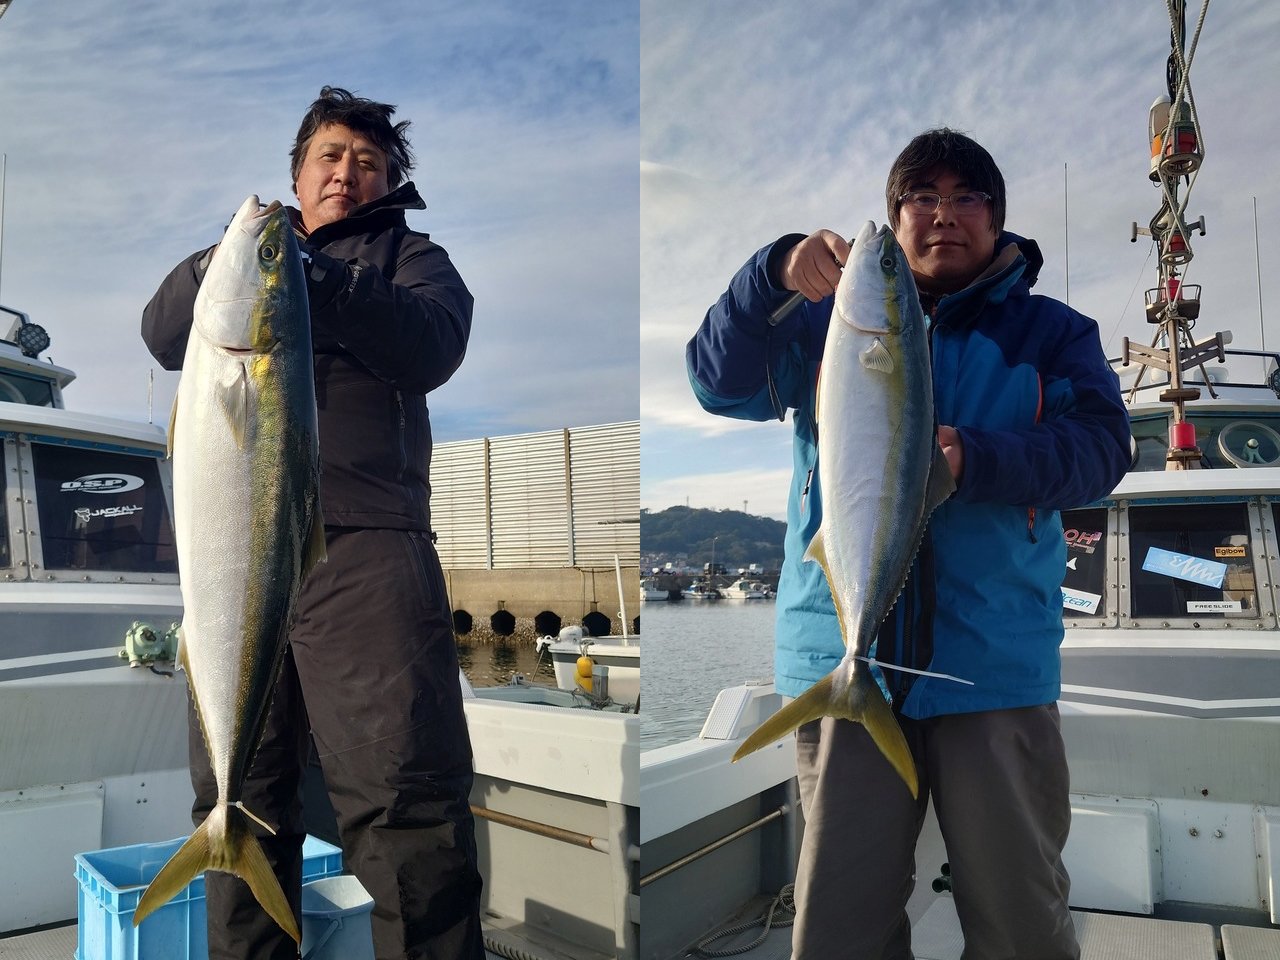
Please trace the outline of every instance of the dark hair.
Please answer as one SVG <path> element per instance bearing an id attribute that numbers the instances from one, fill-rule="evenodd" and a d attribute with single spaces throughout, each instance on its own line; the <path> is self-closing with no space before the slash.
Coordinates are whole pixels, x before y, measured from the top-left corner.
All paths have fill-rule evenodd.
<path id="1" fill-rule="evenodd" d="M 395 106 L 355 96 L 347 90 L 326 85 L 305 113 L 290 154 L 292 179 L 296 184 L 311 139 L 320 127 L 330 124 L 338 124 L 366 137 L 385 152 L 388 163 L 387 177 L 389 190 L 398 187 L 412 170 L 414 159 L 406 134 L 410 124 L 407 120 L 393 125 L 390 119 L 395 110 Z"/>
<path id="2" fill-rule="evenodd" d="M 1006 196 L 1003 176 L 987 150 L 966 135 L 945 127 L 927 131 L 916 136 L 902 151 L 892 165 L 886 187 L 886 199 L 889 223 L 896 231 L 899 221 L 899 197 L 926 178 L 938 168 L 945 168 L 964 181 L 971 189 L 986 192 L 992 196 L 992 224 L 998 234 L 1003 228 L 1006 210 Z"/>

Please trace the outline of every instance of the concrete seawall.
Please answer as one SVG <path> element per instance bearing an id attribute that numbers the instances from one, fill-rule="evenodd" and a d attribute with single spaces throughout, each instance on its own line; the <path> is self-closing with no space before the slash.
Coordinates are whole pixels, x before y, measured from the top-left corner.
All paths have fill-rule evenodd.
<path id="1" fill-rule="evenodd" d="M 445 570 L 450 598 L 460 633 L 470 620 L 478 633 L 488 633 L 494 614 L 510 615 L 498 617 L 492 631 L 500 636 L 524 632 L 523 627 L 534 633 L 532 621 L 541 614 L 549 613 L 559 617 L 564 626 L 580 624 L 592 613 L 601 614 L 609 619 L 609 632 L 621 633 L 620 608 L 625 608 L 628 632 L 632 632 L 640 610 L 638 565 L 621 567 L 623 593 L 620 605 L 617 573 L 613 567 L 576 567 L 503 569 L 499 570 L 465 569 Z"/>

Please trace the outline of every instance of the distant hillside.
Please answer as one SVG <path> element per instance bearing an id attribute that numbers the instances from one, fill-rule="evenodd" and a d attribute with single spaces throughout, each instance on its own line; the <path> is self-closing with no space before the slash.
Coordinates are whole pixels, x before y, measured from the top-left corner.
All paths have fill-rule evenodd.
<path id="1" fill-rule="evenodd" d="M 677 506 L 657 512 L 642 509 L 640 520 L 640 551 L 647 556 L 664 555 L 670 558 L 684 556 L 697 567 L 711 560 L 713 538 L 715 538 L 715 561 L 731 570 L 756 562 L 769 570 L 780 569 L 783 557 L 783 543 L 786 525 L 771 518 L 755 516 L 740 511 L 700 509 Z"/>

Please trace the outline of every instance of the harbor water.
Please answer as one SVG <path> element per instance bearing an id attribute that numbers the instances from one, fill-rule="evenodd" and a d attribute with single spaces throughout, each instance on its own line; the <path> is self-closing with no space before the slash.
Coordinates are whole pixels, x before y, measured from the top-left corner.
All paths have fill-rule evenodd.
<path id="1" fill-rule="evenodd" d="M 522 674 L 528 681 L 553 686 L 557 685 L 551 655 L 545 651 L 540 655 L 533 643 L 515 639 L 478 641 L 460 635 L 457 639 L 459 667 L 473 687 L 487 687 L 508 685 L 516 674 Z"/>
<path id="2" fill-rule="evenodd" d="M 651 749 L 697 736 L 720 689 L 753 680 L 772 680 L 775 603 L 770 600 L 721 600 L 715 601 L 651 601 L 643 604 L 643 632 L 646 654 L 641 676 L 642 749 Z"/>

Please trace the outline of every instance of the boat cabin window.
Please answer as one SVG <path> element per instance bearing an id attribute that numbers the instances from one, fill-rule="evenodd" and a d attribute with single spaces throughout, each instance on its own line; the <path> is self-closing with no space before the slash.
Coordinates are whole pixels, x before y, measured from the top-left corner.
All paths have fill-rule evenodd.
<path id="1" fill-rule="evenodd" d="M 40 538 L 43 548 L 43 563 L 46 571 L 89 571 L 177 573 L 177 560 L 167 502 L 155 457 L 35 442 L 31 446 L 35 468 Z"/>
<path id="2" fill-rule="evenodd" d="M 1103 507 L 1063 511 L 1062 520 L 1067 550 L 1067 563 L 1062 587 L 1064 616 L 1101 617 L 1106 615 L 1107 512 Z"/>
<path id="3" fill-rule="evenodd" d="M 47 407 L 54 407 L 53 385 L 49 380 L 27 376 L 13 371 L 0 370 L 0 401 Z"/>
<path id="4" fill-rule="evenodd" d="M 1258 617 L 1258 601 L 1252 561 L 1253 551 L 1246 503 L 1135 505 L 1129 511 L 1130 554 L 1129 559 L 1133 618 L 1175 618 Z"/>

